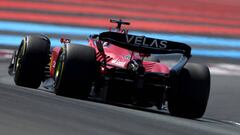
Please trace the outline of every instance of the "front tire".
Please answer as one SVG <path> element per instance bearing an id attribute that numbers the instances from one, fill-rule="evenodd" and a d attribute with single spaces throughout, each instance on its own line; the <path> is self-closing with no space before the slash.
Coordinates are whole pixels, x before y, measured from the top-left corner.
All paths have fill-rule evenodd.
<path id="1" fill-rule="evenodd" d="M 170 90 L 168 94 L 168 105 L 169 111 L 171 115 L 180 117 L 189 118 L 198 118 L 202 117 L 206 109 L 207 104 L 209 96 L 210 88 L 210 73 L 208 67 L 204 66 L 198 64 L 188 63 L 182 70 L 179 76 L 178 81 L 177 87 Z"/>
<path id="2" fill-rule="evenodd" d="M 63 48 L 60 55 L 58 59 L 57 66 L 55 72 L 55 93 L 58 95 L 71 97 L 78 98 L 83 98 L 81 99 L 87 98 L 91 90 L 92 84 L 92 83 L 95 79 L 97 71 L 96 60 L 96 53 L 94 48 L 86 46 L 80 45 L 67 45 L 67 46 Z"/>
<path id="3" fill-rule="evenodd" d="M 15 66 L 16 71 L 14 79 L 16 85 L 33 88 L 38 88 L 40 85 L 44 77 L 44 70 L 47 65 L 49 61 L 50 42 L 48 38 L 44 36 L 26 36 L 22 41 L 17 54 Z"/>

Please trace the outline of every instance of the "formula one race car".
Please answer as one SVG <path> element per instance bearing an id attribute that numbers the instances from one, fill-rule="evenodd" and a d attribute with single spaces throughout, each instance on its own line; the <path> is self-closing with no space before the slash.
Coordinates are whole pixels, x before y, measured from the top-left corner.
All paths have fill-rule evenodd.
<path id="1" fill-rule="evenodd" d="M 210 75 L 208 67 L 197 64 L 187 63 L 191 55 L 191 47 L 183 43 L 176 42 L 128 34 L 128 30 L 121 28 L 122 25 L 128 25 L 131 23 L 120 20 L 110 20 L 110 22 L 118 24 L 116 28 L 112 28 L 108 31 L 99 34 L 89 35 L 89 45 L 79 45 L 70 43 L 69 39 L 61 38 L 62 47 L 56 47 L 50 50 L 50 41 L 48 37 L 42 35 L 38 36 L 26 36 L 22 41 L 19 48 L 14 54 L 9 67 L 9 74 L 14 76 L 14 80 L 16 85 L 33 88 L 38 88 L 42 82 L 43 87 L 52 88 L 57 95 L 65 96 L 83 99 L 92 98 L 100 99 L 104 101 L 117 103 L 130 104 L 134 106 L 145 107 L 155 106 L 160 110 L 163 104 L 167 104 L 170 114 L 174 116 L 189 118 L 199 118 L 203 116 L 207 105 L 210 89 Z M 144 60 L 153 54 L 182 54 L 176 65 L 171 68 L 165 64 L 155 61 Z"/>

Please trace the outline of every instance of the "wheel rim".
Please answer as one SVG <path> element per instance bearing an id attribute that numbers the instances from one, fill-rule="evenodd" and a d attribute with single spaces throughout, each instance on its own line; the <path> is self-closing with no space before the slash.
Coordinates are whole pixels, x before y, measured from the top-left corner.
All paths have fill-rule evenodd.
<path id="1" fill-rule="evenodd" d="M 57 60 L 57 64 L 54 75 L 55 85 L 54 87 L 57 88 L 61 79 L 62 74 L 64 66 L 63 54 L 61 54 L 58 61 Z"/>
<path id="2" fill-rule="evenodd" d="M 23 43 L 20 48 L 17 56 L 16 65 L 16 70 L 18 70 L 21 64 L 22 58 L 25 54 L 26 46 L 26 40 L 24 37 Z"/>

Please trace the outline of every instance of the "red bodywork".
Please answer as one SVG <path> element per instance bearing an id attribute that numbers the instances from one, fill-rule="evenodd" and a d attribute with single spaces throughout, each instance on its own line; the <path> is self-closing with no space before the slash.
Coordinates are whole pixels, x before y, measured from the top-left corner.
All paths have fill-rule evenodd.
<path id="1" fill-rule="evenodd" d="M 129 50 L 113 45 L 114 44 L 103 45 L 104 50 L 105 54 L 101 54 L 98 50 L 97 48 L 95 39 L 91 39 L 90 37 L 89 42 L 89 46 L 95 48 L 97 56 L 96 55 L 96 60 L 100 62 L 103 60 L 103 55 L 105 55 L 107 64 L 117 67 L 121 68 L 126 69 L 127 67 L 128 62 L 132 59 L 142 59 L 142 57 L 150 56 L 148 55 L 139 54 L 138 52 L 133 52 Z M 143 65 L 145 69 L 146 72 L 154 72 L 168 74 L 170 71 L 169 67 L 167 65 L 159 63 L 160 62 L 144 61 L 143 60 Z M 52 49 L 52 54 L 50 66 L 50 74 L 52 78 L 54 75 L 55 67 L 57 60 L 59 53 L 60 55 L 61 47 L 56 47 Z M 101 69 L 104 71 L 104 68 Z M 107 67 L 110 68 L 112 67 Z"/>
<path id="2" fill-rule="evenodd" d="M 61 50 L 61 47 L 56 47 L 54 48 L 53 48 L 50 62 L 50 75 L 53 79 L 54 76 L 55 68 L 57 61 L 59 55 Z"/>
<path id="3" fill-rule="evenodd" d="M 104 45 L 104 49 L 106 56 L 109 56 L 107 63 L 108 63 L 111 65 L 125 69 L 127 68 L 127 65 L 131 58 L 132 59 L 142 59 L 139 53 L 136 52 L 132 53 L 132 51 L 126 49 L 110 44 L 105 46 Z M 148 72 L 158 72 L 166 74 L 169 73 L 170 70 L 169 70 L 168 66 L 165 65 L 157 62 L 145 61 L 143 61 L 143 65 L 147 73 Z M 94 40 L 92 39 L 90 39 L 89 42 L 89 46 L 90 46 L 96 49 L 97 54 L 98 53 L 98 49 L 97 48 Z M 100 58 L 96 59 L 99 60 L 100 60 Z"/>

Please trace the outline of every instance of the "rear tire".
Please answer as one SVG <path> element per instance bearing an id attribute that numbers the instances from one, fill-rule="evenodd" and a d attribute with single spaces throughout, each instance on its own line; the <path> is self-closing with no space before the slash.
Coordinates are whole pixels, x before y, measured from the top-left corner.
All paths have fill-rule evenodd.
<path id="1" fill-rule="evenodd" d="M 168 106 L 170 114 L 175 116 L 189 118 L 198 118 L 202 117 L 206 109 L 207 104 L 209 96 L 210 88 L 210 73 L 208 67 L 204 66 L 198 64 L 188 63 L 182 70 L 180 74 L 177 86 L 175 89 L 170 89 L 169 93 L 168 94 Z"/>
<path id="2" fill-rule="evenodd" d="M 55 93 L 58 95 L 71 97 L 78 98 L 87 98 L 90 92 L 92 87 L 92 83 L 95 79 L 97 71 L 96 60 L 96 52 L 94 48 L 86 46 L 80 45 L 68 45 L 64 48 L 63 48 L 61 53 L 58 59 L 57 66 L 55 72 Z"/>
<path id="3" fill-rule="evenodd" d="M 33 88 L 38 88 L 40 85 L 44 77 L 44 70 L 47 65 L 49 61 L 50 42 L 48 38 L 43 36 L 26 36 L 22 41 L 17 54 L 15 66 L 16 72 L 14 79 L 16 85 Z"/>

